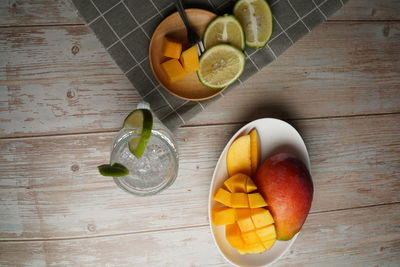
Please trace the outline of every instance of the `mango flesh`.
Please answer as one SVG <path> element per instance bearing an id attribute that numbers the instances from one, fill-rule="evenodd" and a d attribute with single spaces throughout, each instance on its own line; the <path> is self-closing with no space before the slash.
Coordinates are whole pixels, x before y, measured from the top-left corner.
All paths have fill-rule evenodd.
<path id="1" fill-rule="evenodd" d="M 231 193 L 231 207 L 236 208 L 248 208 L 249 206 L 248 197 L 246 193 Z"/>
<path id="2" fill-rule="evenodd" d="M 258 134 L 256 129 L 252 129 L 249 134 L 250 138 L 251 154 L 251 168 L 252 174 L 255 174 L 257 170 L 258 164 L 259 166 L 260 152 L 260 144 Z"/>
<path id="3" fill-rule="evenodd" d="M 225 180 L 224 184 L 228 189 L 230 192 L 234 193 L 238 193 L 242 192 L 243 193 L 247 192 L 246 189 L 247 179 L 250 179 L 250 177 L 246 175 L 241 173 L 238 173 L 234 175 Z"/>
<path id="4" fill-rule="evenodd" d="M 227 225 L 226 226 L 226 238 L 230 245 L 235 248 L 239 248 L 243 247 L 245 243 L 244 242 L 242 238 L 241 233 L 239 226 L 235 223 Z"/>
<path id="5" fill-rule="evenodd" d="M 212 221 L 214 225 L 226 225 L 235 223 L 236 219 L 236 214 L 235 209 L 226 207 L 219 207 L 212 210 Z"/>
<path id="6" fill-rule="evenodd" d="M 255 209 L 251 209 L 251 217 L 254 224 L 256 228 L 261 228 L 263 227 L 274 223 L 274 220 L 269 211 L 265 209 L 259 208 Z"/>
<path id="7" fill-rule="evenodd" d="M 220 203 L 225 205 L 226 206 L 231 207 L 231 193 L 222 188 L 219 188 L 216 193 L 214 197 L 214 200 Z"/>
<path id="8" fill-rule="evenodd" d="M 241 209 L 236 209 L 237 221 L 237 223 L 242 233 L 243 232 L 247 232 L 255 229 L 254 223 L 253 222 L 251 218 L 251 210 L 247 208 L 243 208 Z"/>
<path id="9" fill-rule="evenodd" d="M 306 166 L 298 159 L 292 155 L 287 153 L 279 153 L 267 159 L 258 169 L 254 181 L 257 186 L 259 191 L 269 205 L 269 209 L 274 219 L 277 236 L 277 240 L 290 240 L 300 230 L 304 223 L 310 210 L 313 196 L 313 183 L 309 172 Z"/>
<path id="10" fill-rule="evenodd" d="M 199 59 L 198 55 L 197 46 L 195 45 L 191 47 L 183 52 L 182 53 L 180 57 L 180 60 L 183 67 L 186 72 L 190 72 L 198 70 L 199 66 Z"/>
<path id="11" fill-rule="evenodd" d="M 257 187 L 256 186 L 250 177 L 248 177 L 246 185 L 246 191 L 247 193 L 257 190 Z"/>
<path id="12" fill-rule="evenodd" d="M 173 40 L 169 38 L 165 38 L 164 41 L 162 51 L 163 55 L 166 57 L 177 59 L 179 59 L 181 55 L 182 49 L 182 44 Z"/>
<path id="13" fill-rule="evenodd" d="M 251 175 L 251 160 L 250 135 L 245 135 L 240 137 L 233 141 L 233 142 L 229 148 L 227 154 L 226 162 L 227 164 L 227 168 L 229 176 L 232 176 L 238 173 L 242 173 L 247 175 Z"/>
<path id="14" fill-rule="evenodd" d="M 264 199 L 261 195 L 260 193 L 252 193 L 247 195 L 248 197 L 249 207 L 252 208 L 258 208 L 267 206 L 267 204 Z"/>

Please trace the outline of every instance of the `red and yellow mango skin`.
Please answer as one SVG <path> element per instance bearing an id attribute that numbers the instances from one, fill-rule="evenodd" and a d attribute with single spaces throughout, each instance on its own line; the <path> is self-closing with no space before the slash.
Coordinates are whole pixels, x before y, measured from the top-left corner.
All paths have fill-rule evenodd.
<path id="1" fill-rule="evenodd" d="M 310 210 L 313 197 L 313 185 L 310 173 L 304 163 L 292 155 L 287 153 L 279 153 L 267 159 L 259 168 L 256 174 L 254 181 L 260 192 L 268 204 L 272 215 L 275 221 L 277 235 L 277 239 L 282 241 L 289 240 L 300 230 L 304 223 Z"/>

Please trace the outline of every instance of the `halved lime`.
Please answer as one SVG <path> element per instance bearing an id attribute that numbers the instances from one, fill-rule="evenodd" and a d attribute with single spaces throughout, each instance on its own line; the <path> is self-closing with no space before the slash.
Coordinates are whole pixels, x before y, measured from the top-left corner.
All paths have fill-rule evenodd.
<path id="1" fill-rule="evenodd" d="M 215 19 L 208 25 L 206 30 L 204 34 L 204 45 L 206 49 L 218 44 L 224 43 L 233 45 L 239 49 L 243 50 L 245 45 L 245 38 L 243 30 L 241 25 L 237 19 L 234 16 L 225 14 L 224 16 L 220 16 Z"/>
<path id="2" fill-rule="evenodd" d="M 235 16 L 240 22 L 243 28 L 245 33 L 246 43 L 249 46 L 257 48 L 263 47 L 270 38 L 272 33 L 272 16 L 270 8 L 268 4 L 265 0 L 240 0 L 235 4 L 233 12 Z"/>
<path id="3" fill-rule="evenodd" d="M 245 56 L 242 51 L 231 45 L 224 44 L 220 44 L 214 46 L 209 49 L 201 56 L 199 69 L 197 72 L 200 81 L 206 86 L 212 88 L 223 88 L 231 84 L 239 78 L 244 69 L 245 63 Z"/>
<path id="4" fill-rule="evenodd" d="M 106 176 L 116 177 L 125 176 L 129 174 L 129 170 L 123 165 L 119 163 L 115 163 L 111 165 L 109 164 L 105 164 L 98 166 L 98 169 L 101 175 Z"/>
<path id="5" fill-rule="evenodd" d="M 138 158 L 140 158 L 144 152 L 146 148 L 148 142 L 151 136 L 151 132 L 153 124 L 153 117 L 151 111 L 147 109 L 136 109 L 129 114 L 124 121 L 123 128 L 134 129 L 139 135 L 139 136 L 131 139 L 128 143 L 130 151 Z"/>

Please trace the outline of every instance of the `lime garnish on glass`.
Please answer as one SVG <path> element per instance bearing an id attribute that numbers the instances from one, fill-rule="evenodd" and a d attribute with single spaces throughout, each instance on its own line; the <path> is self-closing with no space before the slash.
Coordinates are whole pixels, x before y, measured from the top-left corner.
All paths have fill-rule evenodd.
<path id="1" fill-rule="evenodd" d="M 98 166 L 98 169 L 101 175 L 106 176 L 116 177 L 125 176 L 129 174 L 129 170 L 123 165 L 119 163 L 115 163 L 111 165 L 109 164 L 105 164 Z"/>
<path id="2" fill-rule="evenodd" d="M 243 50 L 245 45 L 245 38 L 244 33 L 242 27 L 240 23 L 234 16 L 230 15 L 225 15 L 216 18 L 208 25 L 204 34 L 204 45 L 206 49 L 218 44 L 225 43 L 230 44 L 234 46 L 239 49 Z"/>
<path id="3" fill-rule="evenodd" d="M 220 44 L 210 48 L 201 56 L 200 61 L 200 66 L 197 72 L 200 82 L 206 86 L 212 88 L 223 88 L 231 84 L 237 80 L 242 73 L 244 69 L 245 63 L 245 56 L 242 51 L 231 45 L 224 44 Z"/>
<path id="4" fill-rule="evenodd" d="M 145 150 L 148 142 L 150 138 L 153 125 L 153 117 L 151 111 L 147 109 L 136 109 L 129 114 L 124 121 L 123 127 L 129 129 L 134 129 L 138 134 L 138 136 L 133 138 L 128 142 L 129 148 L 132 154 L 134 154 L 137 158 L 141 157 Z"/>
<path id="5" fill-rule="evenodd" d="M 270 8 L 268 4 L 265 0 L 239 0 L 235 5 L 233 11 L 234 15 L 240 22 L 243 28 L 245 33 L 246 43 L 249 46 L 257 48 L 264 46 L 271 36 L 272 32 L 272 16 Z"/>

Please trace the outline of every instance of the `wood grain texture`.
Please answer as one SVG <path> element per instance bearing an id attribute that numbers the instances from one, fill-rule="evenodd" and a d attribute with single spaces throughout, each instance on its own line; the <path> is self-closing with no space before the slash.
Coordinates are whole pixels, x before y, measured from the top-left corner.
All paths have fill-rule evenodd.
<path id="1" fill-rule="evenodd" d="M 114 133 L 91 134 L 64 136 L 9 139 L 0 141 L 0 167 L 2 174 L 0 189 L 1 200 L 0 213 L 4 219 L 0 221 L 1 236 L 2 240 L 48 238 L 85 237 L 203 225 L 207 224 L 207 202 L 212 173 L 220 153 L 230 137 L 241 125 L 217 126 L 180 128 L 176 134 L 180 151 L 180 170 L 178 178 L 171 188 L 155 196 L 147 198 L 135 197 L 121 191 L 111 179 L 102 177 L 97 173 L 96 166 L 108 161 L 111 141 Z M 377 116 L 336 119 L 308 120 L 300 120 L 292 122 L 303 136 L 310 152 L 315 192 L 312 212 L 317 212 L 396 202 L 400 201 L 400 175 L 400 115 L 383 115 Z"/>
<path id="2" fill-rule="evenodd" d="M 95 37 L 86 27 L 80 26 L 41 28 L 21 28 L 13 29 L 9 28 L 0 30 L 0 53 L 2 60 L 0 60 L 0 136 L 15 136 L 19 132 L 29 135 L 39 132 L 43 134 L 60 133 L 66 131 L 56 131 L 64 128 L 73 132 L 79 129 L 90 131 L 114 129 L 123 122 L 123 117 L 133 109 L 140 100 L 139 95 Z"/>
<path id="3" fill-rule="evenodd" d="M 345 6 L 334 14 L 329 20 L 400 20 L 400 2 L 396 0 L 350 0 Z"/>
<path id="4" fill-rule="evenodd" d="M 0 2 L 0 26 L 46 25 L 69 24 L 82 24 L 85 22 L 78 17 L 73 6 L 69 0 L 39 0 L 41 1 L 33 0 L 5 0 Z"/>
<path id="5" fill-rule="evenodd" d="M 213 242 L 210 231 L 207 226 L 200 227 L 154 232 L 80 239 L 27 242 L 0 242 L 0 264 L 4 266 L 25 265 L 46 266 L 170 266 L 229 266 L 219 254 Z M 336 211 L 313 214 L 309 216 L 298 238 L 293 246 L 275 266 L 372 266 L 376 264 L 380 266 L 396 266 L 400 260 L 400 228 L 400 204 L 362 208 L 341 211 Z"/>
<path id="6" fill-rule="evenodd" d="M 347 24 L 325 24 L 320 26 L 311 33 L 290 48 L 274 62 L 250 78 L 242 85 L 209 107 L 189 122 L 189 124 L 222 123 L 228 121 L 250 121 L 261 117 L 302 118 L 372 114 L 400 111 L 400 45 L 400 24 L 394 23 L 349 23 Z"/>
<path id="7" fill-rule="evenodd" d="M 69 24 L 84 24 L 83 20 L 78 17 L 71 3 L 67 0 L 42 0 L 38 1 L 34 0 L 8 0 L 6 1 L 0 1 L 0 26 L 46 25 Z M 332 20 L 400 20 L 400 5 L 398 0 L 351 0 L 340 10 L 336 14 L 329 19 Z"/>
<path id="8" fill-rule="evenodd" d="M 400 112 L 400 79 L 398 74 L 400 70 L 400 23 L 353 23 L 339 24 L 333 23 L 322 25 L 292 47 L 276 61 L 248 80 L 241 86 L 218 101 L 187 124 L 187 125 L 249 121 L 256 118 L 273 116 L 287 119 Z M 139 100 L 139 96 L 93 35 L 83 26 L 67 27 L 0 29 L 0 52 L 3 60 L 0 61 L 0 137 L 87 132 L 92 131 L 116 130 L 120 125 L 125 115 L 131 111 Z M 79 53 L 72 53 L 72 47 L 78 47 Z"/>

